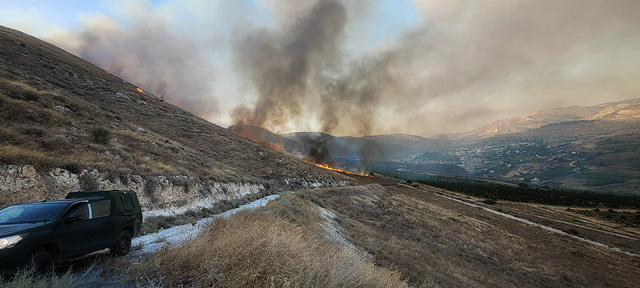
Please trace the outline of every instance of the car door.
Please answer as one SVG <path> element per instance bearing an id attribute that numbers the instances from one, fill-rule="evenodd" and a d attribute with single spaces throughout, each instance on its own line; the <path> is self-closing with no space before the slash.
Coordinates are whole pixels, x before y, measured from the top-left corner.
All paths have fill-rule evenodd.
<path id="1" fill-rule="evenodd" d="M 91 238 L 94 243 L 96 243 L 97 250 L 111 247 L 115 240 L 116 235 L 115 232 L 116 223 L 115 218 L 115 214 L 112 210 L 113 201 L 110 198 L 89 203 L 89 209 L 91 213 L 91 217 L 90 221 L 94 221 L 94 224 L 91 228 Z"/>
<path id="2" fill-rule="evenodd" d="M 83 216 L 83 219 L 78 221 L 65 222 L 63 226 L 62 257 L 68 257 L 88 253 L 110 247 L 114 240 L 115 226 L 114 216 L 111 210 L 112 204 L 110 199 L 105 199 L 83 204 L 67 215 L 79 214 Z"/>

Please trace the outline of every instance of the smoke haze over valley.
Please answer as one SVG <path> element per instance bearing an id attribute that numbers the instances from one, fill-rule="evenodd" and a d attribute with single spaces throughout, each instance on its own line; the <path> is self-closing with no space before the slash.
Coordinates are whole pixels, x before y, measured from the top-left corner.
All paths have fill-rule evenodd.
<path id="1" fill-rule="evenodd" d="M 53 4 L 43 1 L 3 1 L 0 23 L 48 40 L 168 101 L 220 125 L 247 124 L 260 126 L 274 132 L 319 131 L 337 135 L 363 135 L 405 133 L 427 136 L 473 130 L 492 121 L 556 107 L 585 106 L 639 97 L 640 58 L 635 53 L 640 50 L 639 20 L 640 4 L 635 1 L 520 1 L 516 2 L 436 1 L 340 1 L 336 0 L 304 1 L 142 1 L 60 2 Z"/>

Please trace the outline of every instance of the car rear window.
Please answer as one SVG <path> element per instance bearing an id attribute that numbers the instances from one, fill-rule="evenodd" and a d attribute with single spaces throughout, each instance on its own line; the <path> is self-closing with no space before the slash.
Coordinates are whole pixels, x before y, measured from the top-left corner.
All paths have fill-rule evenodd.
<path id="1" fill-rule="evenodd" d="M 101 200 L 89 203 L 85 203 L 75 209 L 72 213 L 74 213 L 82 215 L 84 220 L 86 220 L 103 217 L 110 215 L 111 209 L 111 199 L 104 199 L 106 200 Z"/>
<path id="2" fill-rule="evenodd" d="M 90 203 L 91 214 L 91 218 L 96 218 L 108 216 L 110 215 L 110 210 L 111 200 L 107 199 L 108 200 L 102 200 Z"/>

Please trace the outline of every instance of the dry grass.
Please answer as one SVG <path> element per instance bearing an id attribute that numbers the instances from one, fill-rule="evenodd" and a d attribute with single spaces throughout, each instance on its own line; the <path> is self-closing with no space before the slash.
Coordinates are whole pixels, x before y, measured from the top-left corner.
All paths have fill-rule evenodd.
<path id="1" fill-rule="evenodd" d="M 92 266 L 83 274 L 73 274 L 71 268 L 64 273 L 50 273 L 42 275 L 32 270 L 20 271 L 10 277 L 6 275 L 0 275 L 0 288 L 65 288 L 86 287 L 90 280 L 87 275 L 93 268 Z"/>
<path id="2" fill-rule="evenodd" d="M 382 185 L 370 185 L 358 187 L 331 188 L 314 190 L 314 194 L 323 200 L 328 209 L 336 211 L 342 220 L 341 225 L 350 240 L 360 249 L 372 255 L 377 265 L 397 269 L 411 286 L 440 287 L 633 287 L 640 279 L 640 263 L 637 258 L 604 249 L 567 236 L 556 234 L 438 196 L 435 191 L 422 191 L 405 186 L 381 182 Z M 607 244 L 625 239 L 614 240 L 611 235 Z M 370 179 L 371 184 L 382 180 Z M 509 208 L 501 205 L 505 212 Z"/>
<path id="3" fill-rule="evenodd" d="M 144 263 L 135 267 L 134 272 L 136 279 L 151 279 L 165 286 L 187 286 L 202 287 L 209 286 L 232 287 L 407 287 L 406 283 L 401 281 L 399 273 L 377 267 L 369 261 L 309 230 L 273 215 L 269 217 L 263 213 L 240 213 L 228 219 L 217 219 L 194 240 L 181 247 L 161 250 L 148 258 Z"/>
<path id="4" fill-rule="evenodd" d="M 48 166 L 53 161 L 48 158 L 45 154 L 39 151 L 32 149 L 10 145 L 4 145 L 0 147 L 0 161 L 12 163 L 20 162 L 26 164 L 32 165 L 36 167 L 44 167 Z"/>

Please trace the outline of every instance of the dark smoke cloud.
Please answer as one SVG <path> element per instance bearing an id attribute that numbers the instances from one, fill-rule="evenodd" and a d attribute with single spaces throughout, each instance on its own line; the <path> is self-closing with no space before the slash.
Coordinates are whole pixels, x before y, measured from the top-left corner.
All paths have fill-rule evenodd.
<path id="1" fill-rule="evenodd" d="M 277 127 L 283 125 L 292 118 L 298 118 L 303 112 L 303 105 L 306 106 L 312 93 L 310 86 L 314 78 L 337 64 L 340 58 L 339 43 L 343 34 L 347 18 L 347 12 L 344 6 L 338 1 L 328 0 L 319 2 L 310 8 L 308 12 L 296 21 L 284 33 L 273 33 L 264 29 L 260 29 L 244 33 L 235 43 L 238 71 L 250 81 L 257 92 L 259 98 L 251 109 L 244 106 L 236 108 L 233 115 L 236 123 L 241 123 L 266 127 Z"/>
<path id="2" fill-rule="evenodd" d="M 214 79 L 213 71 L 201 48 L 189 39 L 173 32 L 165 21 L 159 18 L 143 19 L 137 21 L 125 29 L 107 18 L 102 17 L 93 20 L 90 27 L 76 31 L 73 35 L 72 43 L 60 43 L 61 46 L 66 47 L 77 55 L 143 88 L 149 92 L 171 103 L 204 117 L 215 115 L 217 111 L 216 99 L 212 98 Z"/>
<path id="3" fill-rule="evenodd" d="M 373 131 L 373 127 L 378 121 L 376 113 L 385 92 L 390 85 L 393 85 L 394 78 L 386 66 L 386 57 L 380 59 L 372 60 L 366 60 L 357 64 L 351 69 L 349 74 L 341 78 L 329 80 L 323 97 L 321 115 L 323 132 L 331 133 L 341 126 L 349 126 L 350 132 L 359 135 L 370 135 Z"/>
<path id="4" fill-rule="evenodd" d="M 335 165 L 334 162 L 335 161 L 331 155 L 331 151 L 329 151 L 328 146 L 330 139 L 328 135 L 324 134 L 320 134 L 308 140 L 302 142 L 308 142 L 310 145 L 309 149 L 308 156 L 314 163 Z"/>
<path id="5" fill-rule="evenodd" d="M 338 126 L 348 126 L 351 132 L 365 136 L 373 131 L 375 113 L 385 86 L 389 85 L 390 77 L 384 62 L 377 60 L 372 63 L 367 59 L 354 64 L 344 76 L 330 76 L 336 67 L 345 68 L 341 56 L 341 41 L 347 21 L 347 11 L 343 3 L 333 0 L 317 2 L 286 30 L 280 33 L 262 29 L 246 32 L 235 44 L 239 70 L 253 85 L 259 96 L 253 107 L 241 106 L 235 109 L 233 114 L 235 123 L 261 126 L 276 129 L 292 119 L 319 116 L 321 125 L 321 132 L 332 133 Z M 305 109 L 314 102 L 318 102 L 317 106 L 305 116 Z M 364 4 L 358 2 L 351 4 L 360 7 Z"/>
<path id="6" fill-rule="evenodd" d="M 639 63 L 633 50 L 640 47 L 640 38 L 636 30 L 640 25 L 640 3 L 636 1 L 529 1 L 505 2 L 449 1 L 445 2 L 416 0 L 417 6 L 426 9 L 422 25 L 398 37 L 397 41 L 364 56 L 340 62 L 340 73 L 315 72 L 313 68 L 291 75 L 284 49 L 277 49 L 298 35 L 289 30 L 280 33 L 267 30 L 256 31 L 257 38 L 276 46 L 266 45 L 260 41 L 240 42 L 244 45 L 254 44 L 255 49 L 238 52 L 240 62 L 256 63 L 255 58 L 277 59 L 272 66 L 244 65 L 243 74 L 248 75 L 261 96 L 252 109 L 243 108 L 245 113 L 236 114 L 237 119 L 276 130 L 287 120 L 298 121 L 315 116 L 322 132 L 353 135 L 365 135 L 373 133 L 407 132 L 425 135 L 470 130 L 496 119 L 515 116 L 552 107 L 575 105 L 591 105 L 613 100 L 609 96 L 619 100 L 637 97 L 640 87 L 633 79 L 640 74 Z M 327 46 L 336 51 L 324 55 L 337 55 L 341 47 L 328 37 Z M 331 13 L 320 14 L 313 11 L 301 17 L 330 17 Z M 336 1 L 318 1 L 316 5 L 338 5 Z M 321 61 L 304 62 L 322 69 Z"/>
<path id="7" fill-rule="evenodd" d="M 52 39 L 56 43 L 167 100 L 224 126 L 231 122 L 258 125 L 275 132 L 316 130 L 338 135 L 363 135 L 401 132 L 428 136 L 440 133 L 469 131 L 497 119 L 516 116 L 543 109 L 574 105 L 590 105 L 640 96 L 640 58 L 636 55 L 640 48 L 640 1 L 565 0 L 480 1 L 470 0 L 413 0 L 422 16 L 411 29 L 399 31 L 374 47 L 353 47 L 353 41 L 365 40 L 383 22 L 376 9 L 379 0 L 313 0 L 203 1 L 195 0 L 151 2 L 142 1 L 115 1 L 108 4 L 128 13 L 123 25 L 105 17 L 93 18 L 87 26 L 70 32 L 68 38 Z"/>

